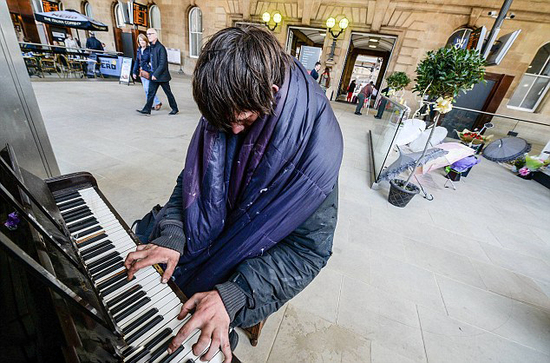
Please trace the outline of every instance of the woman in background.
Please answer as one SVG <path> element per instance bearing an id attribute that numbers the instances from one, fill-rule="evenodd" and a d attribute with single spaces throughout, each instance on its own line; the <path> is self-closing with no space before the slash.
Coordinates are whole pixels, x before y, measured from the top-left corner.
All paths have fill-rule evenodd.
<path id="1" fill-rule="evenodd" d="M 352 101 L 352 97 L 356 87 L 356 82 L 357 81 L 353 80 L 352 81 L 348 87 L 347 90 L 347 96 L 346 100 L 347 102 L 351 102 Z"/>
<path id="2" fill-rule="evenodd" d="M 319 83 L 321 87 L 325 93 L 325 95 L 327 90 L 330 86 L 330 68 L 326 66 L 324 71 L 320 76 Z"/>
<path id="3" fill-rule="evenodd" d="M 144 88 L 146 99 L 148 94 L 150 78 L 152 70 L 151 67 L 151 60 L 149 42 L 147 38 L 144 34 L 138 34 L 138 48 L 134 64 L 133 71 L 133 77 L 135 80 L 139 76 L 141 80 L 142 84 Z M 159 111 L 162 105 L 157 96 L 155 96 L 153 104 L 153 108 Z"/>

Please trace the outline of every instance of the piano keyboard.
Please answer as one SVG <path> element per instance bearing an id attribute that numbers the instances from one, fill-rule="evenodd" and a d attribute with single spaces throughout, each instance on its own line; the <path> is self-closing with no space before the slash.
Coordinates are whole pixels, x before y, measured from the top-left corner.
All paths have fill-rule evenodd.
<path id="1" fill-rule="evenodd" d="M 172 355 L 167 355 L 167 347 L 172 339 L 191 315 L 182 320 L 177 319 L 182 303 L 170 286 L 160 283 L 160 275 L 155 268 L 149 267 L 139 270 L 131 281 L 127 280 L 126 270 L 123 265 L 126 255 L 136 249 L 136 244 L 94 188 L 89 188 L 54 197 L 71 236 L 75 239 L 79 252 L 107 310 L 109 311 L 128 346 L 123 348 L 121 352 L 125 362 L 132 363 L 153 362 L 157 363 L 180 362 L 188 363 L 200 362 L 200 356 L 193 355 L 192 348 L 199 338 L 200 330 L 196 330 Z M 220 350 L 209 362 L 220 363 L 225 359 Z"/>

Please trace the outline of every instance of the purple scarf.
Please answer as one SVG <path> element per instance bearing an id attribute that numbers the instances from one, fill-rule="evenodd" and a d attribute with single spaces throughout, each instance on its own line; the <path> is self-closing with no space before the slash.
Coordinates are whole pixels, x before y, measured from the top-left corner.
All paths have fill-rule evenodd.
<path id="1" fill-rule="evenodd" d="M 177 277 L 177 283 L 189 297 L 194 292 L 211 290 L 215 284 L 226 281 L 239 263 L 246 259 L 260 255 L 286 237 L 305 221 L 320 205 L 333 188 L 336 182 L 343 152 L 343 142 L 340 128 L 328 101 L 318 86 L 303 67 L 296 60 L 294 68 L 287 69 L 284 83 L 277 94 L 274 114 L 257 119 L 245 135 L 236 135 L 217 131 L 202 117 L 188 149 L 183 178 L 183 228 L 187 239 L 184 253 L 180 259 L 181 276 Z"/>

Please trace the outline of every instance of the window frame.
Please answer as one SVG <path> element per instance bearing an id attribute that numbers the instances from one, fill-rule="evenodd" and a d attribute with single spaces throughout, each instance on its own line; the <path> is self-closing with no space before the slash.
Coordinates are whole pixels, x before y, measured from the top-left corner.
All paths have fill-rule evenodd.
<path id="1" fill-rule="evenodd" d="M 550 66 L 550 52 L 549 53 L 541 68 L 540 69 L 539 74 L 533 73 L 528 72 L 529 68 L 522 76 L 512 95 L 508 101 L 507 108 L 520 111 L 535 113 L 537 109 L 545 97 L 547 93 L 550 89 L 550 75 L 545 75 L 541 74 L 545 69 L 546 67 Z M 530 92 L 536 84 L 539 79 L 544 79 L 548 80 L 548 82 L 541 92 L 537 100 L 532 108 L 520 107 L 525 101 Z M 510 103 L 515 94 L 520 91 L 520 88 L 526 75 L 528 75 L 534 78 L 531 84 L 523 97 L 519 103 L 518 102 L 519 106 L 510 105 Z M 531 65 L 535 60 L 538 54 L 544 47 L 548 47 L 550 51 L 550 41 L 540 46 L 530 64 Z"/>
<path id="2" fill-rule="evenodd" d="M 85 1 L 83 4 L 84 15 L 88 17 L 93 19 L 93 10 L 89 1 Z"/>
<path id="3" fill-rule="evenodd" d="M 120 29 L 125 27 L 126 25 L 124 17 L 123 9 L 119 1 L 114 6 L 115 23 L 116 27 Z M 119 13 L 120 11 L 120 16 L 123 18 L 119 18 Z M 120 24 L 119 22 L 120 20 Z"/>
<path id="4" fill-rule="evenodd" d="M 149 23 L 150 27 L 156 29 L 156 30 L 160 30 L 162 29 L 161 25 L 162 21 L 160 9 L 157 4 L 152 4 L 149 8 Z M 153 9 L 158 12 L 159 16 L 159 24 L 153 21 Z"/>
<path id="5" fill-rule="evenodd" d="M 199 7 L 195 6 L 189 12 L 188 18 L 189 24 L 188 23 L 189 37 L 189 58 L 198 58 L 200 54 L 200 50 L 202 47 L 202 36 L 203 32 L 202 21 L 202 11 Z M 200 31 L 192 31 L 193 26 L 192 21 L 192 17 L 194 12 L 198 11 L 200 15 Z M 198 45 L 197 54 L 195 54 L 192 52 L 196 49 L 193 49 L 192 42 L 193 35 L 198 35 L 197 40 Z"/>

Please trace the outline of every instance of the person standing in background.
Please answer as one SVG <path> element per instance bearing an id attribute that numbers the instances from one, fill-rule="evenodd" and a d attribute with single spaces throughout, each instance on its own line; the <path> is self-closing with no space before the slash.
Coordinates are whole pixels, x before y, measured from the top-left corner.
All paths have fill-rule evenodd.
<path id="1" fill-rule="evenodd" d="M 320 62 L 316 62 L 316 63 L 313 70 L 312 68 L 310 75 L 317 81 L 319 77 L 319 73 L 318 73 L 321 68 L 321 64 Z"/>
<path id="2" fill-rule="evenodd" d="M 151 64 L 151 56 L 150 58 L 151 51 L 147 37 L 143 34 L 138 34 L 138 49 L 136 53 L 136 58 L 134 64 L 132 75 L 135 80 L 139 76 L 145 92 L 147 100 L 151 73 L 152 73 Z M 153 105 L 154 110 L 160 110 L 162 104 L 159 100 L 155 94 Z"/>
<path id="3" fill-rule="evenodd" d="M 352 81 L 348 87 L 347 90 L 347 96 L 346 100 L 347 102 L 351 102 L 353 94 L 355 90 L 356 86 L 356 82 L 357 81 L 353 80 Z"/>
<path id="4" fill-rule="evenodd" d="M 86 48 L 95 50 L 104 51 L 104 48 L 102 43 L 96 38 L 94 33 L 93 32 L 89 32 L 90 36 L 87 40 L 86 43 Z"/>
<path id="5" fill-rule="evenodd" d="M 171 108 L 169 115 L 176 115 L 179 111 L 175 98 L 171 91 L 169 83 L 171 77 L 168 68 L 167 52 L 165 47 L 158 40 L 158 35 L 155 29 L 151 28 L 147 30 L 147 37 L 150 43 L 151 69 L 151 77 L 148 90 L 147 101 L 143 109 L 135 111 L 145 115 L 150 115 L 156 93 L 160 85 L 168 98 L 169 104 Z"/>
<path id="6" fill-rule="evenodd" d="M 330 86 L 330 68 L 328 67 L 327 66 L 322 74 L 321 74 L 320 78 L 319 83 L 321 87 L 325 93 L 325 95 L 327 90 Z"/>
<path id="7" fill-rule="evenodd" d="M 382 118 L 382 115 L 386 107 L 387 101 L 387 99 L 382 97 L 381 98 L 379 104 L 377 113 L 375 117 L 375 118 L 380 119 Z M 380 91 L 383 96 L 389 97 L 388 96 L 390 91 L 390 87 L 389 86 Z"/>
<path id="8" fill-rule="evenodd" d="M 362 115 L 361 112 L 360 112 L 364 104 L 365 99 L 367 99 L 372 95 L 373 91 L 373 83 L 371 80 L 371 82 L 361 89 L 361 90 L 357 96 L 358 100 L 358 103 L 355 112 L 356 115 Z"/>

